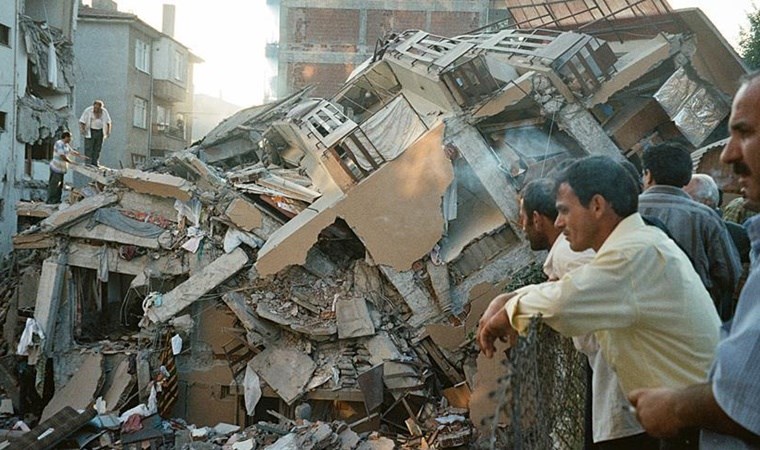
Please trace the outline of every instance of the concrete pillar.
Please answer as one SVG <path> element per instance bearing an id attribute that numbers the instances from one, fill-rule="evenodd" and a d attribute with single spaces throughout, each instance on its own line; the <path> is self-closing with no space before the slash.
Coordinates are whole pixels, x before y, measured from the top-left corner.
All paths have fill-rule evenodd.
<path id="1" fill-rule="evenodd" d="M 518 195 L 517 191 L 511 182 L 508 175 L 499 169 L 500 162 L 496 158 L 490 147 L 477 129 L 468 123 L 461 117 L 445 118 L 445 142 L 455 145 L 458 149 L 460 154 L 471 168 L 484 188 L 505 217 L 513 223 L 518 221 L 519 212 Z"/>
<path id="2" fill-rule="evenodd" d="M 556 115 L 556 119 L 562 129 L 578 142 L 583 149 L 590 155 L 604 155 L 619 159 L 622 157 L 621 152 L 596 119 L 585 107 L 578 103 L 569 103 L 562 107 Z"/>

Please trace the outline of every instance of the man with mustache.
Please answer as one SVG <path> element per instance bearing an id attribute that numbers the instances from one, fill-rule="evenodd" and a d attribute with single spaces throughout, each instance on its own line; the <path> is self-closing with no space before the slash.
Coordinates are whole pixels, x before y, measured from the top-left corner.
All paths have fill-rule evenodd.
<path id="1" fill-rule="evenodd" d="M 629 398 L 636 408 L 638 418 L 649 434 L 663 437 L 672 436 L 684 429 L 698 427 L 702 429 L 700 449 L 760 449 L 760 339 L 760 265 L 757 260 L 760 255 L 760 217 L 756 216 L 745 223 L 752 244 L 753 262 L 748 279 L 742 291 L 733 321 L 723 327 L 724 336 L 716 351 L 716 357 L 711 369 L 709 381 L 682 389 L 642 389 L 631 392 Z M 723 163 L 732 164 L 747 199 L 760 202 L 760 71 L 745 78 L 734 99 L 729 122 L 730 138 L 721 156 Z"/>
<path id="2" fill-rule="evenodd" d="M 660 229 L 646 225 L 638 211 L 638 190 L 633 179 L 619 163 L 609 157 L 593 156 L 577 160 L 558 175 L 556 197 L 557 218 L 554 225 L 563 231 L 573 251 L 592 249 L 597 253 L 588 264 L 571 270 L 556 281 L 527 286 L 495 298 L 479 324 L 477 341 L 486 357 L 493 356 L 495 340 L 509 338 L 512 328 L 524 333 L 534 316 L 540 315 L 546 324 L 565 336 L 578 336 L 593 333 L 599 344 L 604 361 L 617 373 L 620 387 L 626 393 L 645 387 L 685 387 L 705 380 L 718 341 L 720 322 L 709 295 L 687 257 Z M 698 438 L 687 434 L 665 443 L 673 448 L 695 448 Z M 641 445 L 609 447 L 638 449 L 658 446 L 657 441 Z"/>

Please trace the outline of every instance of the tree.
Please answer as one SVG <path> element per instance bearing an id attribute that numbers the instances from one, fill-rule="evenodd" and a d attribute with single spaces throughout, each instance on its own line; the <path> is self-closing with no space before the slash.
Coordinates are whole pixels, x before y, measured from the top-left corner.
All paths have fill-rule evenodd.
<path id="1" fill-rule="evenodd" d="M 749 30 L 742 28 L 740 32 L 740 38 L 739 45 L 742 56 L 746 64 L 752 69 L 756 69 L 760 68 L 760 11 L 755 4 L 753 6 L 754 10 L 747 15 L 750 22 Z"/>

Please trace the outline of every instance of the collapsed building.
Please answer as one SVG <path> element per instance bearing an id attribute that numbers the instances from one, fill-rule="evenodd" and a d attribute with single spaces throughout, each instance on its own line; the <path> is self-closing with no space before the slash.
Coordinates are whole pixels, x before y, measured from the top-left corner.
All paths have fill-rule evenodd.
<path id="1" fill-rule="evenodd" d="M 0 360 L 0 381 L 11 412 L 40 412 L 41 427 L 61 414 L 82 426 L 95 415 L 87 406 L 96 403 L 100 417 L 177 417 L 200 427 L 229 424 L 244 427 L 275 416 L 283 425 L 307 418 L 324 422 L 309 428 L 309 446 L 302 433 L 284 431 L 277 447 L 333 448 L 392 448 L 393 441 L 445 449 L 474 442 L 489 428 L 504 422 L 490 396 L 505 368 L 480 358 L 472 338 L 480 315 L 493 296 L 543 255 L 532 253 L 518 225 L 519 191 L 531 179 L 544 176 L 565 159 L 597 154 L 633 159 L 649 144 L 679 138 L 695 149 L 724 138 L 730 99 L 745 68 L 699 10 L 668 12 L 654 28 L 650 16 L 617 20 L 611 29 L 591 19 L 583 30 L 566 31 L 563 21 L 482 30 L 452 39 L 414 30 L 389 37 L 331 99 L 310 98 L 308 88 L 276 103 L 245 109 L 223 122 L 198 145 L 136 170 L 72 166 L 93 182 L 71 193 L 62 208 L 20 203 L 17 214 L 30 217 L 29 228 L 14 236 L 16 278 L 5 282 L 4 339 L 7 355 Z M 355 434 L 379 430 L 386 440 Z M 66 407 L 88 411 L 87 421 Z M 122 442 L 139 441 L 123 431 Z M 348 423 L 347 427 L 324 424 L 336 420 Z"/>

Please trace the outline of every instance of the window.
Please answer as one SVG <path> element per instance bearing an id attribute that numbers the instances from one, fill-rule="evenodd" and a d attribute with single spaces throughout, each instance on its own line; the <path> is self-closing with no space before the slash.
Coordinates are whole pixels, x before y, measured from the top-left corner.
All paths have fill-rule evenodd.
<path id="1" fill-rule="evenodd" d="M 185 81 L 185 55 L 179 51 L 174 51 L 174 59 L 172 67 L 172 74 L 174 79 L 181 81 Z"/>
<path id="2" fill-rule="evenodd" d="M 10 29 L 7 25 L 0 24 L 0 44 L 7 45 L 5 46 L 10 46 Z"/>
<path id="3" fill-rule="evenodd" d="M 150 45 L 147 43 L 139 39 L 135 40 L 135 66 L 137 69 L 146 73 L 150 73 Z"/>
<path id="4" fill-rule="evenodd" d="M 147 159 L 145 155 L 135 154 L 137 153 L 131 153 L 132 167 L 135 168 L 144 165 Z"/>
<path id="5" fill-rule="evenodd" d="M 134 101 L 133 122 L 133 126 L 141 128 L 147 128 L 147 100 L 137 97 L 135 97 Z"/>
<path id="6" fill-rule="evenodd" d="M 158 104 L 156 107 L 156 122 L 155 122 L 158 126 L 158 130 L 163 130 L 169 126 L 169 114 L 168 109 Z"/>
<path id="7" fill-rule="evenodd" d="M 6 131 L 6 112 L 4 112 L 0 111 L 0 132 L 2 132 Z"/>

